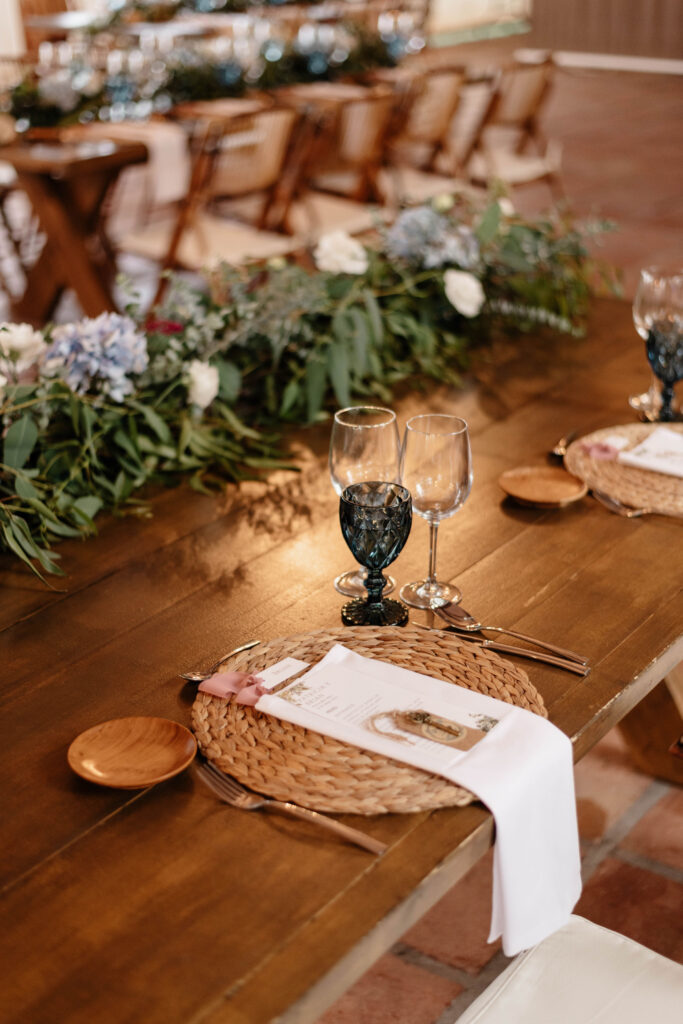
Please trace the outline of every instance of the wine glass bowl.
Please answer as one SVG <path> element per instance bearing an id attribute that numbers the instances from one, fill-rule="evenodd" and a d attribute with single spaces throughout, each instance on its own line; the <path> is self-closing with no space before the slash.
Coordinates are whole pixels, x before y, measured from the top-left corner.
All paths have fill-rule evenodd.
<path id="1" fill-rule="evenodd" d="M 400 602 L 382 597 L 386 582 L 381 570 L 394 561 L 406 543 L 412 525 L 412 505 L 409 491 L 397 483 L 384 481 L 365 481 L 345 487 L 340 498 L 339 514 L 342 534 L 354 556 L 368 570 L 365 586 L 367 593 L 367 600 L 357 599 L 346 604 L 342 609 L 342 620 L 345 625 L 406 625 L 409 611 Z"/>
<path id="2" fill-rule="evenodd" d="M 661 399 L 654 381 L 648 394 L 630 397 L 629 404 L 650 420 L 669 421 L 675 418 L 672 406 L 674 384 L 683 377 L 683 268 L 671 269 L 655 266 L 642 269 L 633 305 L 633 317 L 636 330 L 646 344 L 646 352 L 652 371 L 662 384 Z"/>
<path id="3" fill-rule="evenodd" d="M 430 529 L 430 549 L 428 574 L 426 578 L 406 585 L 402 588 L 400 596 L 405 603 L 417 608 L 430 609 L 434 600 L 440 603 L 460 601 L 462 594 L 455 585 L 436 580 L 436 549 L 438 524 L 442 520 L 451 517 L 462 505 L 468 497 L 472 482 L 472 469 L 468 427 L 466 422 L 458 417 L 440 414 L 428 414 L 411 418 L 407 423 L 401 457 L 401 482 L 411 492 L 413 511 L 428 521 Z"/>
<path id="4" fill-rule="evenodd" d="M 662 383 L 662 399 L 659 420 L 663 422 L 671 422 L 676 418 L 673 409 L 674 385 L 683 378 L 683 319 L 678 324 L 667 321 L 655 321 L 651 326 L 646 342 L 647 357 L 654 374 Z"/>
<path id="5" fill-rule="evenodd" d="M 357 406 L 339 410 L 335 415 L 330 439 L 329 460 L 330 479 L 336 492 L 339 496 L 349 485 L 366 481 L 379 481 L 398 482 L 400 443 L 395 413 L 390 409 L 377 406 Z M 333 582 L 338 592 L 351 597 L 364 597 L 366 593 L 364 582 L 366 573 L 357 568 L 341 574 Z M 387 581 L 386 594 L 394 589 L 395 581 L 389 577 Z"/>

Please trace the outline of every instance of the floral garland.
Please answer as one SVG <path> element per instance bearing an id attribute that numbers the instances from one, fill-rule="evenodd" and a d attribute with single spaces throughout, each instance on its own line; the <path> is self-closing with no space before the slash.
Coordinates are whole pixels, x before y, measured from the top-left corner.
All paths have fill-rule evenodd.
<path id="1" fill-rule="evenodd" d="M 470 348 L 486 342 L 496 330 L 550 328 L 579 337 L 592 269 L 582 233 L 560 220 L 523 221 L 502 198 L 477 211 L 445 197 L 433 205 L 405 210 L 372 248 L 340 232 L 321 239 L 314 254 L 318 271 L 311 273 L 282 259 L 238 270 L 223 264 L 211 273 L 208 295 L 175 281 L 166 302 L 144 320 L 132 304 L 124 315 L 112 313 L 38 331 L 24 324 L 0 325 L 0 409 L 4 428 L 0 486 L 0 544 L 40 574 L 61 572 L 52 542 L 93 532 L 99 510 L 141 510 L 135 492 L 150 482 L 174 483 L 187 475 L 192 486 L 203 491 L 286 464 L 277 444 L 284 423 L 310 423 L 324 416 L 328 400 L 347 406 L 358 396 L 389 401 L 395 384 L 420 374 L 458 385 Z"/>

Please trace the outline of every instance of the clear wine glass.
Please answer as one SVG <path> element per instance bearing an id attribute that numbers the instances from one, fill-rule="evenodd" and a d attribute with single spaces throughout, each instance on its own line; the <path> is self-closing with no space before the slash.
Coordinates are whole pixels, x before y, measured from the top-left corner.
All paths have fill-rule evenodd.
<path id="1" fill-rule="evenodd" d="M 408 490 L 397 483 L 381 481 L 367 481 L 346 487 L 340 498 L 340 523 L 343 536 L 354 555 L 368 570 L 365 586 L 367 594 L 366 600 L 356 599 L 343 606 L 341 615 L 344 625 L 407 625 L 408 611 L 403 603 L 383 597 L 386 581 L 381 570 L 395 560 L 405 544 L 412 524 L 411 496 Z"/>
<path id="2" fill-rule="evenodd" d="M 683 268 L 670 269 L 654 266 L 641 269 L 640 278 L 633 304 L 633 314 L 634 324 L 639 335 L 647 344 L 653 324 L 659 332 L 668 335 L 675 331 L 680 338 L 683 321 Z M 634 395 L 629 398 L 629 405 L 641 414 L 644 419 L 655 421 L 660 418 L 662 405 L 661 388 L 653 372 L 648 391 L 640 395 Z"/>
<path id="3" fill-rule="evenodd" d="M 465 421 L 455 416 L 438 414 L 427 414 L 411 418 L 407 423 L 401 458 L 401 483 L 411 492 L 413 511 L 427 520 L 430 528 L 429 568 L 427 578 L 405 585 L 399 595 L 405 603 L 414 607 L 428 609 L 433 601 L 456 602 L 461 599 L 461 592 L 456 586 L 438 581 L 436 575 L 437 534 L 439 522 L 451 516 L 462 506 L 469 494 L 472 482 L 472 469 L 468 427 Z"/>
<path id="4" fill-rule="evenodd" d="M 348 485 L 367 481 L 399 482 L 400 443 L 395 413 L 391 409 L 374 406 L 357 406 L 340 410 L 335 414 L 330 441 L 329 466 L 332 485 L 339 496 Z M 351 597 L 365 597 L 367 592 L 364 583 L 367 573 L 358 567 L 339 575 L 333 583 L 338 592 Z M 395 588 L 395 579 L 388 577 L 384 593 L 389 593 Z"/>

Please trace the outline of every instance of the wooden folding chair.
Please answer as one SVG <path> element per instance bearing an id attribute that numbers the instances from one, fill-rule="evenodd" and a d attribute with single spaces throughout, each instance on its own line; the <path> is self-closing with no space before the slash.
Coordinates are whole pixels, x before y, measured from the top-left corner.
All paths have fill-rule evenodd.
<path id="1" fill-rule="evenodd" d="M 221 234 L 220 227 L 227 224 L 226 212 L 242 225 L 233 236 L 241 243 L 246 237 L 253 244 L 249 255 L 260 256 L 278 255 L 291 250 L 295 244 L 286 240 L 289 209 L 296 194 L 299 171 L 304 161 L 314 127 L 289 107 L 272 107 L 232 116 L 221 116 L 220 100 L 216 106 L 210 103 L 193 105 L 191 111 L 185 108 L 183 115 L 192 114 L 191 148 L 193 152 L 191 180 L 188 192 L 180 204 L 162 260 L 162 271 L 189 264 L 199 269 L 204 259 L 214 256 L 211 236 Z M 188 260 L 179 258 L 189 232 L 194 234 L 193 256 Z M 160 299 L 165 287 L 165 278 L 162 274 L 155 302 Z M 142 251 L 129 240 L 126 248 Z M 245 222 L 250 226 L 250 233 L 243 228 Z M 223 235 L 227 245 L 228 234 L 224 230 Z"/>
<path id="2" fill-rule="evenodd" d="M 361 202 L 383 201 L 378 181 L 378 174 L 383 162 L 387 139 L 392 129 L 396 105 L 396 94 L 393 88 L 384 84 L 369 86 L 356 83 L 321 82 L 291 87 L 282 91 L 283 99 L 299 109 L 314 110 L 324 119 L 325 129 L 316 148 L 311 152 L 305 174 L 306 180 L 312 189 L 342 196 Z"/>
<path id="3" fill-rule="evenodd" d="M 492 100 L 484 118 L 467 164 L 467 174 L 473 182 L 482 183 L 499 180 L 512 187 L 544 180 L 549 186 L 554 199 L 561 201 L 566 199 L 560 177 L 561 152 L 559 144 L 544 139 L 539 122 L 541 112 L 550 92 L 554 67 L 552 57 L 548 56 L 533 63 L 516 61 L 502 70 Z M 527 152 L 528 143 L 533 143 L 536 152 Z"/>
<path id="4" fill-rule="evenodd" d="M 450 127 L 459 103 L 466 73 L 463 67 L 443 67 L 435 66 L 412 75 L 409 94 L 406 88 L 407 108 L 402 127 L 389 143 L 389 158 L 392 164 L 399 166 L 406 164 L 433 173 L 439 158 L 443 153 L 447 158 Z M 380 73 L 380 80 L 389 81 L 388 75 Z"/>

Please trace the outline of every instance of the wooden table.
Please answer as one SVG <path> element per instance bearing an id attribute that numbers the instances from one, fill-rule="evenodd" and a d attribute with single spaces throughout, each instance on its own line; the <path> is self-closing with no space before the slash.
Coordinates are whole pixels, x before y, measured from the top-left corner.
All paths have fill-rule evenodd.
<path id="1" fill-rule="evenodd" d="M 137 793 L 102 789 L 76 778 L 66 765 L 66 749 L 76 734 L 97 722 L 125 715 L 163 715 L 187 724 L 194 691 L 176 672 L 209 662 L 239 643 L 338 625 L 341 601 L 330 582 L 349 563 L 324 462 L 328 426 L 296 435 L 305 445 L 302 475 L 280 474 L 271 488 L 252 483 L 217 500 L 181 488 L 153 498 L 154 518 L 105 520 L 98 539 L 62 545 L 63 563 L 70 572 L 66 592 L 45 590 L 12 561 L 3 561 L 0 601 L 3 726 L 2 990 L 6 1021 L 39 1023 L 254 1024 L 271 1020 L 310 1022 L 482 856 L 492 840 L 492 820 L 482 807 L 348 820 L 390 844 L 381 860 L 299 822 L 225 808 L 188 771 L 165 784 Z M 590 656 L 594 671 L 585 679 L 526 661 L 528 675 L 543 694 L 553 721 L 572 737 L 577 759 L 643 699 L 683 656 L 683 522 L 658 516 L 629 522 L 587 499 L 560 512 L 509 505 L 495 483 L 503 469 L 545 459 L 546 450 L 570 427 L 585 432 L 631 420 L 625 397 L 643 387 L 649 374 L 625 304 L 596 302 L 586 341 L 521 339 L 477 360 L 477 381 L 461 393 L 442 388 L 396 400 L 401 419 L 418 409 L 451 410 L 469 418 L 473 436 L 475 483 L 466 506 L 440 529 L 439 569 L 462 586 L 466 606 L 480 615 L 560 643 Z M 392 570 L 400 581 L 415 579 L 427 568 L 427 529 L 421 521 Z M 672 715 L 666 723 L 672 740 L 683 730 Z"/>
<path id="2" fill-rule="evenodd" d="M 22 296 L 12 301 L 12 318 L 41 326 L 50 318 L 64 289 L 70 287 L 74 290 L 86 316 L 117 310 L 110 290 L 116 274 L 113 256 L 104 227 L 103 207 L 107 194 L 124 168 L 147 160 L 147 150 L 143 143 L 101 140 L 63 141 L 56 133 L 54 139 L 42 142 L 20 143 L 2 148 L 2 159 L 12 165 L 17 173 L 17 187 L 26 192 L 47 240 L 36 263 L 25 269 L 26 287 Z"/>

